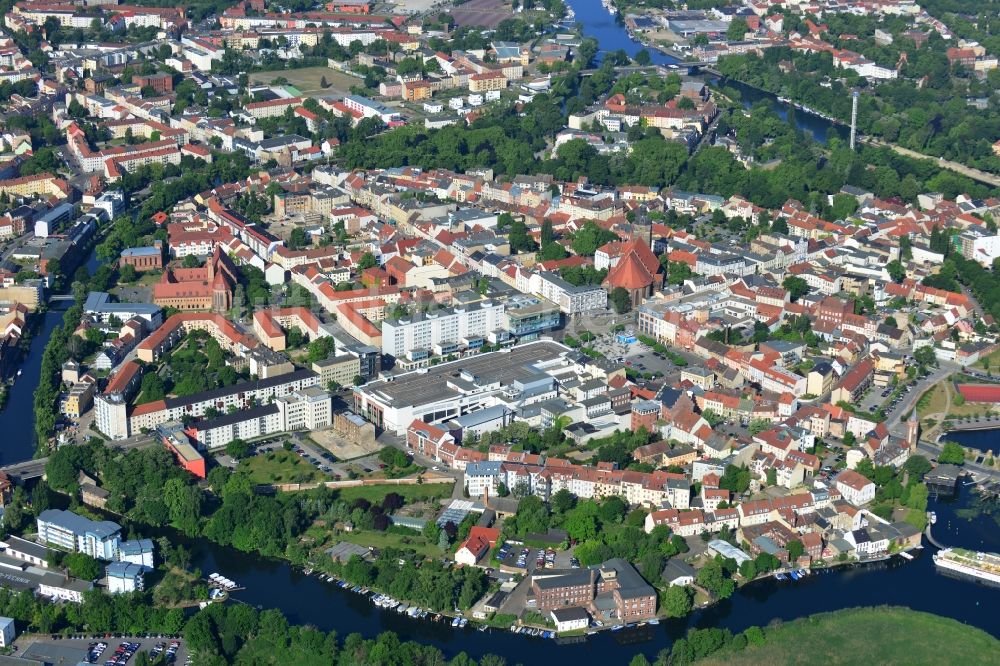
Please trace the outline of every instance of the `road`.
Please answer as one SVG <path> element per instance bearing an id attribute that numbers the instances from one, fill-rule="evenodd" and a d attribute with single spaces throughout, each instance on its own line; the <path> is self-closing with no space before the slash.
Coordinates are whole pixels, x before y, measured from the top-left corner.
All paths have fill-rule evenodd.
<path id="1" fill-rule="evenodd" d="M 900 154 L 908 157 L 934 161 L 939 167 L 950 170 L 978 181 L 1000 188 L 1000 176 L 996 175 L 939 157 L 937 158 L 890 143 L 885 142 L 871 137 L 859 137 L 858 140 L 871 145 L 888 147 Z"/>
<path id="2" fill-rule="evenodd" d="M 930 374 L 916 383 L 915 388 L 908 393 L 906 399 L 897 406 L 888 417 L 886 424 L 891 434 L 901 437 L 905 439 L 906 433 L 905 424 L 902 423 L 902 417 L 913 409 L 921 396 L 928 389 L 948 376 L 963 369 L 960 365 L 948 362 L 941 362 L 937 368 Z"/>
<path id="3" fill-rule="evenodd" d="M 44 457 L 6 466 L 1 469 L 16 482 L 41 477 L 44 473 L 48 458 Z M 148 435 L 138 435 L 126 440 L 110 442 L 108 446 L 113 446 L 123 449 L 143 448 L 155 445 L 155 440 Z"/>
<path id="4" fill-rule="evenodd" d="M 412 457 L 415 463 L 421 466 L 434 471 L 435 475 L 451 477 L 455 480 L 451 499 L 464 499 L 464 475 L 462 471 L 450 468 L 430 458 L 409 450 L 405 447 L 405 438 L 385 431 L 375 439 L 378 443 L 384 446 L 391 446 L 405 452 Z"/>

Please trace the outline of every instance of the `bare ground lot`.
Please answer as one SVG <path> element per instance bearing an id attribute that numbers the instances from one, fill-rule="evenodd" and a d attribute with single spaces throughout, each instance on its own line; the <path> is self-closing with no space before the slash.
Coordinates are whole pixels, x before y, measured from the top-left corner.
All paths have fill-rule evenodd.
<path id="1" fill-rule="evenodd" d="M 451 15 L 458 26 L 464 27 L 469 26 L 481 26 L 489 28 L 494 28 L 505 19 L 514 17 L 511 8 L 500 0 L 470 0 L 465 3 L 450 10 Z"/>
<path id="2" fill-rule="evenodd" d="M 382 447 L 376 442 L 362 444 L 352 442 L 340 436 L 332 429 L 312 431 L 307 436 L 321 447 L 329 451 L 340 460 L 350 460 L 378 452 Z"/>
<path id="3" fill-rule="evenodd" d="M 277 78 L 284 78 L 291 85 L 301 91 L 303 95 L 312 97 L 343 96 L 349 95 L 351 86 L 360 84 L 361 80 L 338 70 L 326 67 L 310 67 L 292 70 L 277 70 L 254 73 L 250 75 L 251 83 L 262 84 L 269 84 Z M 325 77 L 329 85 L 326 89 L 321 86 L 321 81 Z"/>

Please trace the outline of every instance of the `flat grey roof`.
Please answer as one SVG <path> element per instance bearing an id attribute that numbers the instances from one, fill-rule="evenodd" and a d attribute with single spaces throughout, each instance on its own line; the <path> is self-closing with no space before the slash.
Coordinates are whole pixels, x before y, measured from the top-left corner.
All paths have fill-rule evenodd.
<path id="1" fill-rule="evenodd" d="M 537 376 L 538 371 L 529 366 L 535 363 L 554 360 L 567 351 L 566 347 L 552 341 L 541 341 L 511 348 L 505 351 L 482 354 L 457 361 L 394 377 L 391 381 L 379 380 L 355 389 L 377 400 L 394 406 L 426 404 L 458 396 L 459 392 L 447 383 L 466 383 L 459 375 L 463 372 L 479 377 L 482 383 L 498 383 L 507 386 L 517 380 L 528 381 Z"/>

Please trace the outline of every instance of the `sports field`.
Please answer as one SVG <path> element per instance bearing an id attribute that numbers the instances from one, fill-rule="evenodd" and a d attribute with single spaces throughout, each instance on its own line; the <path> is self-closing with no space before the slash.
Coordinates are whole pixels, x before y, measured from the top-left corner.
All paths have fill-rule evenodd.
<path id="1" fill-rule="evenodd" d="M 277 70 L 254 73 L 250 75 L 251 82 L 257 84 L 270 84 L 277 79 L 285 79 L 288 85 L 292 86 L 299 90 L 303 95 L 311 97 L 324 97 L 331 96 L 342 97 L 349 94 L 351 86 L 360 85 L 362 80 L 337 70 L 326 67 L 309 67 L 292 70 Z M 325 89 L 321 84 L 324 77 L 328 85 Z"/>
<path id="2" fill-rule="evenodd" d="M 453 8 L 449 12 L 457 25 L 462 27 L 473 26 L 480 26 L 494 29 L 504 19 L 514 17 L 511 8 L 500 0 L 470 0 Z"/>

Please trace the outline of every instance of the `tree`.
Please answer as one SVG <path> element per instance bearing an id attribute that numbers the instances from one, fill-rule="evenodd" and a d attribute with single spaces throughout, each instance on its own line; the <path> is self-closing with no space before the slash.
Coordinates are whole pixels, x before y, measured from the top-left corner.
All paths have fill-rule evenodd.
<path id="1" fill-rule="evenodd" d="M 933 346 L 927 345 L 922 347 L 914 352 L 914 358 L 921 366 L 927 366 L 936 365 L 937 361 Z"/>
<path id="2" fill-rule="evenodd" d="M 197 268 L 201 267 L 201 262 L 197 256 L 188 254 L 184 257 L 182 261 L 182 267 L 187 268 Z"/>
<path id="3" fill-rule="evenodd" d="M 766 481 L 769 486 L 773 486 L 777 484 L 777 479 L 776 472 L 775 468 L 772 467 L 767 470 L 766 475 Z"/>
<path id="4" fill-rule="evenodd" d="M 635 54 L 634 58 L 634 62 L 638 65 L 643 67 L 648 66 L 652 63 L 652 59 L 650 53 L 644 48 Z"/>
<path id="5" fill-rule="evenodd" d="M 242 439 L 237 438 L 230 441 L 225 448 L 227 455 L 235 459 L 240 460 L 249 456 L 253 450 L 253 446 Z"/>
<path id="6" fill-rule="evenodd" d="M 732 19 L 726 31 L 726 37 L 728 41 L 742 41 L 749 30 L 749 27 L 746 21 L 742 18 L 737 17 Z"/>
<path id="7" fill-rule="evenodd" d="M 359 260 L 358 268 L 361 270 L 365 270 L 376 266 L 377 262 L 374 256 L 371 252 L 366 252 Z"/>
<path id="8" fill-rule="evenodd" d="M 809 286 L 805 279 L 797 276 L 789 276 L 783 280 L 782 285 L 789 293 L 792 301 L 794 301 L 809 292 Z"/>
<path id="9" fill-rule="evenodd" d="M 141 383 L 141 400 L 143 403 L 152 402 L 164 399 L 166 396 L 166 389 L 163 379 L 154 371 L 146 373 L 143 377 Z"/>
<path id="10" fill-rule="evenodd" d="M 943 463 L 959 465 L 964 464 L 965 458 L 963 447 L 957 443 L 950 441 L 946 441 L 943 446 L 940 454 L 938 458 L 939 463 Z"/>
<path id="11" fill-rule="evenodd" d="M 773 424 L 770 420 L 763 418 L 753 418 L 748 427 L 748 431 L 752 436 L 771 428 Z"/>
<path id="12" fill-rule="evenodd" d="M 788 224 L 786 219 L 782 217 L 779 217 L 773 221 L 771 225 L 771 231 L 775 233 L 786 234 L 786 236 L 789 232 Z"/>
<path id="13" fill-rule="evenodd" d="M 795 539 L 787 543 L 786 547 L 790 564 L 794 564 L 805 552 L 804 546 L 800 540 Z"/>
<path id="14" fill-rule="evenodd" d="M 709 560 L 701 570 L 697 574 L 696 580 L 699 585 L 713 595 L 723 599 L 729 597 L 732 593 L 734 589 L 734 584 L 732 580 L 726 578 L 721 564 L 716 560 Z"/>
<path id="15" fill-rule="evenodd" d="M 906 271 L 902 264 L 897 260 L 893 260 L 886 265 L 886 269 L 891 279 L 897 283 L 902 283 L 906 276 Z"/>
<path id="16" fill-rule="evenodd" d="M 611 291 L 609 299 L 618 314 L 623 314 L 629 311 L 632 304 L 632 300 L 628 291 L 622 287 L 616 287 Z"/>
<path id="17" fill-rule="evenodd" d="M 913 478 L 920 480 L 933 468 L 926 456 L 915 454 L 910 456 L 904 464 L 903 469 Z"/>
<path id="18" fill-rule="evenodd" d="M 309 241 L 304 229 L 300 227 L 296 227 L 291 230 L 289 240 L 289 244 L 292 249 L 299 249 L 308 246 Z"/>
<path id="19" fill-rule="evenodd" d="M 511 247 L 511 251 L 516 253 L 531 252 L 537 248 L 534 240 L 529 234 L 526 226 L 523 220 L 516 220 L 511 223 L 508 235 L 508 241 Z"/>
<path id="20" fill-rule="evenodd" d="M 90 581 L 97 579 L 101 574 L 101 566 L 99 562 L 91 556 L 84 553 L 69 553 L 63 559 L 63 564 L 68 570 L 71 575 L 80 579 Z"/>
<path id="21" fill-rule="evenodd" d="M 128 283 L 134 282 L 137 278 L 137 272 L 134 266 L 130 264 L 126 264 L 119 269 L 119 278 L 121 282 Z"/>
<path id="22" fill-rule="evenodd" d="M 575 253 L 581 256 L 593 256 L 598 248 L 610 242 L 618 240 L 618 237 L 614 233 L 599 226 L 592 220 L 588 220 L 583 225 L 575 234 L 573 238 L 572 247 Z"/>
<path id="23" fill-rule="evenodd" d="M 692 610 L 692 595 L 690 590 L 686 586 L 676 585 L 671 585 L 665 592 L 663 596 L 663 610 L 667 617 L 674 618 L 684 617 Z"/>
<path id="24" fill-rule="evenodd" d="M 551 496 L 550 503 L 553 510 L 559 513 L 566 513 L 574 508 L 576 504 L 576 497 L 566 489 L 564 487 Z"/>

